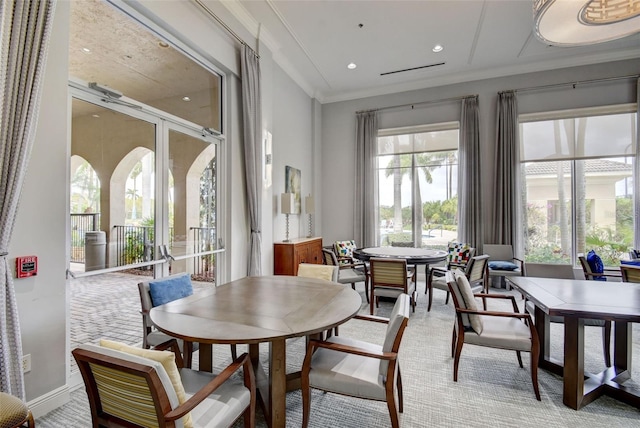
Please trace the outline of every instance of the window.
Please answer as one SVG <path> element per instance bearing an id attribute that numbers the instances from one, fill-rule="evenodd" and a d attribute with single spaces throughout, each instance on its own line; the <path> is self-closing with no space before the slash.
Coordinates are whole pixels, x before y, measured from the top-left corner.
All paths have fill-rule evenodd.
<path id="1" fill-rule="evenodd" d="M 624 106 L 549 113 L 544 116 L 529 115 L 520 117 L 520 131 L 522 171 L 525 187 L 522 199 L 526 262 L 576 263 L 577 255 L 594 249 L 608 266 L 618 265 L 635 243 L 633 202 L 636 120 L 636 113 Z"/>
<path id="2" fill-rule="evenodd" d="M 458 122 L 410 128 L 379 130 L 377 157 L 378 181 L 378 217 L 380 221 L 378 241 L 382 246 L 405 245 L 421 247 L 446 249 L 447 243 L 457 238 L 457 194 L 458 172 Z"/>

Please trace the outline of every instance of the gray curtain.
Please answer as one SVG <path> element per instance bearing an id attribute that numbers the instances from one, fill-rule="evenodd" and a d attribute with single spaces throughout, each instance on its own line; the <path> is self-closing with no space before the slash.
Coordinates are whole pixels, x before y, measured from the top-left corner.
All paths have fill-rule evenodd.
<path id="1" fill-rule="evenodd" d="M 378 128 L 377 112 L 373 111 L 357 113 L 356 145 L 355 174 L 354 239 L 359 247 L 369 247 L 377 245 L 377 235 L 376 231 L 378 226 L 377 216 L 378 198 L 376 190 L 377 171 L 376 164 L 376 151 Z"/>
<path id="2" fill-rule="evenodd" d="M 635 241 L 633 244 L 633 248 L 638 249 L 640 248 L 640 218 L 638 218 L 638 213 L 640 213 L 640 163 L 637 158 L 640 158 L 640 78 L 636 83 L 636 139 L 635 143 L 636 147 L 636 156 L 633 165 L 633 202 L 635 215 L 634 219 Z"/>
<path id="3" fill-rule="evenodd" d="M 25 399 L 24 380 L 22 369 L 22 350 L 20 326 L 12 274 L 7 253 L 18 208 L 20 196 L 35 135 L 42 87 L 42 75 L 45 65 L 55 1 L 45 1 L 3 0 L 0 7 L 1 35 L 0 80 L 2 84 L 0 108 L 0 139 L 1 143 L 0 172 L 0 307 L 0 391 Z"/>
<path id="4" fill-rule="evenodd" d="M 495 175 L 495 181 L 493 186 L 495 203 L 494 207 L 491 239 L 494 244 L 509 244 L 513 246 L 516 257 L 522 257 L 524 249 L 523 245 L 520 215 L 521 206 L 520 193 L 520 168 L 519 155 L 517 98 L 513 91 L 498 94 L 496 130 Z"/>
<path id="5" fill-rule="evenodd" d="M 247 194 L 247 200 L 249 212 L 251 233 L 250 238 L 250 250 L 248 260 L 248 276 L 260 276 L 262 272 L 261 263 L 261 226 L 262 218 L 261 214 L 262 162 L 263 155 L 262 142 L 261 93 L 261 76 L 259 59 L 254 51 L 246 45 L 243 45 L 241 59 L 241 68 L 243 111 L 243 123 L 244 153 Z"/>
<path id="6" fill-rule="evenodd" d="M 477 248 L 477 252 L 481 255 L 483 242 L 482 207 L 481 165 L 478 96 L 465 97 L 462 102 L 460 125 L 459 168 L 459 179 L 458 210 L 459 224 L 458 239 L 462 242 L 466 242 Z"/>

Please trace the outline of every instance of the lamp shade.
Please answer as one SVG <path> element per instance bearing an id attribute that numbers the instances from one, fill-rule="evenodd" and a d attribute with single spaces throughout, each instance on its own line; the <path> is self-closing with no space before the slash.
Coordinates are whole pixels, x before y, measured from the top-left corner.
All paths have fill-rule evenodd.
<path id="1" fill-rule="evenodd" d="M 312 214 L 314 213 L 315 205 L 314 198 L 310 195 L 305 198 L 305 210 L 307 214 Z"/>
<path id="2" fill-rule="evenodd" d="M 281 196 L 281 213 L 286 214 L 294 214 L 295 212 L 295 195 L 292 193 L 282 193 Z"/>

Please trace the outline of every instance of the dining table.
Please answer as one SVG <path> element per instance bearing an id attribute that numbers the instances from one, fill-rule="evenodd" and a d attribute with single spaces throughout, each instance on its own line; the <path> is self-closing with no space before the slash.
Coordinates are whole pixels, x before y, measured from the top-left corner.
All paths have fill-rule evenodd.
<path id="1" fill-rule="evenodd" d="M 640 390 L 631 386 L 625 386 L 624 382 L 631 378 L 632 349 L 632 323 L 640 322 L 640 284 L 605 281 L 563 279 L 515 276 L 505 278 L 514 288 L 535 305 L 535 326 L 539 337 L 541 349 L 538 366 L 560 376 L 563 380 L 563 403 L 576 411 L 604 394 L 633 406 L 640 408 Z M 613 365 L 598 373 L 584 372 L 584 319 L 610 320 L 614 322 L 614 340 Z M 552 358 L 550 354 L 550 316 L 564 316 L 564 356 L 562 362 Z"/>
<path id="2" fill-rule="evenodd" d="M 372 258 L 393 258 L 406 260 L 408 265 L 414 266 L 417 279 L 417 265 L 425 265 L 425 285 L 429 272 L 429 265 L 443 261 L 447 258 L 447 251 L 441 250 L 415 247 L 393 246 L 381 246 L 377 247 L 360 248 L 353 251 L 353 257 L 362 261 L 368 261 Z"/>
<path id="3" fill-rule="evenodd" d="M 246 277 L 218 286 L 211 287 L 192 295 L 153 308 L 150 312 L 151 319 L 158 329 L 172 336 L 188 341 L 199 343 L 199 370 L 212 372 L 212 344 L 247 344 L 255 373 L 258 399 L 269 427 L 280 428 L 286 426 L 286 392 L 300 388 L 300 371 L 286 373 L 286 340 L 290 338 L 319 335 L 347 321 L 359 312 L 362 304 L 361 296 L 349 287 L 328 281 L 303 277 L 278 275 Z M 265 372 L 259 356 L 260 343 L 268 343 L 269 349 Z"/>

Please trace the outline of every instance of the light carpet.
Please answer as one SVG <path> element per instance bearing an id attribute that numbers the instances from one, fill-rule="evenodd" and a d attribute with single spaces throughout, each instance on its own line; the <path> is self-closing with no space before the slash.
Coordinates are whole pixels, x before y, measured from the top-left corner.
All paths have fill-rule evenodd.
<path id="1" fill-rule="evenodd" d="M 562 379 L 541 369 L 538 374 L 542 402 L 535 399 L 530 377 L 529 354 L 523 354 L 524 369 L 519 368 L 515 352 L 464 345 L 461 359 L 458 382 L 453 382 L 450 348 L 454 311 L 452 304 L 444 305 L 444 292 L 435 289 L 433 309 L 426 312 L 426 297 L 422 280 L 416 312 L 412 314 L 401 344 L 400 356 L 404 393 L 404 413 L 400 416 L 401 427 L 578 427 L 640 427 L 640 411 L 608 397 L 601 397 L 577 412 L 562 404 Z M 390 427 L 387 404 L 312 391 L 310 427 Z M 114 307 L 105 302 L 111 321 L 125 332 L 123 338 L 136 343 L 142 338 L 135 335 L 135 325 L 141 331 L 136 281 L 121 275 L 109 288 L 117 302 Z M 90 427 L 89 405 L 83 387 L 72 392 L 72 402 L 37 419 L 37 427 Z M 351 320 L 339 328 L 342 335 L 381 344 L 384 336 L 384 325 L 357 320 Z M 585 369 L 596 373 L 603 368 L 601 328 L 585 328 Z M 302 419 L 302 404 L 300 391 L 287 394 L 287 427 L 300 427 Z M 304 355 L 304 339 L 291 339 L 287 346 L 287 371 L 299 371 Z M 638 388 L 640 356 L 639 330 L 637 323 L 634 327 L 634 378 L 625 384 Z M 562 359 L 562 325 L 552 325 L 552 357 Z M 229 347 L 215 345 L 214 349 L 215 367 L 222 367 L 230 362 Z M 393 303 L 382 301 L 378 314 L 384 316 L 389 314 Z M 368 313 L 363 287 L 360 283 L 358 290 L 363 297 L 362 313 Z M 118 340 L 117 331 L 104 331 L 105 336 Z M 489 309 L 505 308 L 504 303 L 491 302 Z M 260 348 L 265 362 L 269 346 L 265 345 Z M 266 427 L 265 421 L 258 414 L 258 427 Z M 92 292 L 90 286 L 81 293 L 87 298 Z M 522 309 L 522 299 L 517 295 L 517 301 Z M 98 339 L 85 337 L 90 342 Z M 198 367 L 196 353 L 194 366 Z M 243 426 L 240 420 L 235 426 Z"/>

